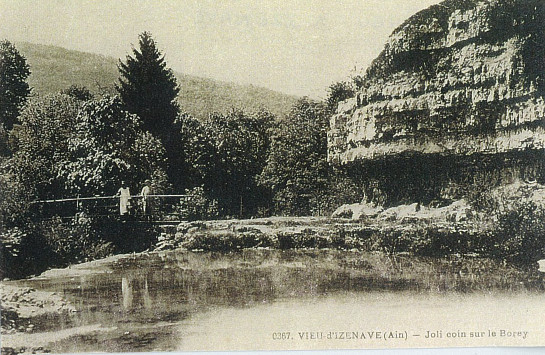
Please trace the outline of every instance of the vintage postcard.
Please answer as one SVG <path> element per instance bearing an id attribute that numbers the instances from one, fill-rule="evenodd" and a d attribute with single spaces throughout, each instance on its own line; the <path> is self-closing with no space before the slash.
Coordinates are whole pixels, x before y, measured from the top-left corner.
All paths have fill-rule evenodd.
<path id="1" fill-rule="evenodd" d="M 0 0 L 0 219 L 1 353 L 75 353 L 442 348 L 447 347 L 541 347 L 545 345 L 545 7 L 543 0 L 205 0 L 100 0 Z"/>

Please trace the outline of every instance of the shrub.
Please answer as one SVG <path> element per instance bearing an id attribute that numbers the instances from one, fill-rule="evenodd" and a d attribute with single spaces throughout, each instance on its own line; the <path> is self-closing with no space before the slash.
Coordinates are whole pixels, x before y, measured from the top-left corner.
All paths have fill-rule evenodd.
<path id="1" fill-rule="evenodd" d="M 494 232 L 496 244 L 492 247 L 492 254 L 503 259 L 523 265 L 530 265 L 545 256 L 545 209 L 532 202 L 525 202 L 518 205 L 513 209 L 500 215 L 498 221 L 498 227 Z"/>
<path id="2" fill-rule="evenodd" d="M 216 199 L 211 199 L 206 195 L 202 186 L 190 189 L 186 189 L 186 195 L 192 195 L 188 198 L 181 199 L 178 211 L 180 218 L 187 220 L 204 220 L 217 218 L 219 216 L 218 203 Z"/>
<path id="3" fill-rule="evenodd" d="M 240 247 L 245 248 L 268 247 L 274 247 L 274 241 L 272 237 L 268 234 L 261 233 L 261 232 L 248 231 L 239 234 L 239 239 Z"/>
<path id="4" fill-rule="evenodd" d="M 51 219 L 53 220 L 41 222 L 38 226 L 38 230 L 43 236 L 44 240 L 48 247 L 55 254 L 55 262 L 53 266 L 65 266 L 74 263 L 88 261 L 94 259 L 105 257 L 114 252 L 114 247 L 112 243 L 104 240 L 95 228 L 90 220 L 85 218 L 67 223 L 58 218 Z"/>
<path id="5" fill-rule="evenodd" d="M 160 232 L 159 227 L 149 222 L 145 222 L 141 221 L 137 222 L 119 220 L 117 216 L 106 216 L 92 220 L 92 227 L 95 234 L 95 238 L 111 244 L 117 253 L 134 252 L 139 252 L 151 248 L 157 241 Z"/>
<path id="6" fill-rule="evenodd" d="M 191 238 L 182 244 L 182 246 L 190 250 L 218 251 L 225 252 L 232 251 L 240 248 L 240 241 L 235 233 L 230 231 L 225 231 L 220 233 L 200 232 L 191 235 Z"/>
<path id="7" fill-rule="evenodd" d="M 311 198 L 309 202 L 310 204 L 312 215 L 330 215 L 340 206 L 344 204 L 348 204 L 360 202 L 364 194 L 362 187 L 352 178 L 351 178 L 344 172 L 338 169 L 330 169 L 327 182 L 327 188 L 320 192 L 320 194 Z M 351 214 L 345 213 L 346 217 L 340 216 L 344 218 L 352 218 Z"/>
<path id="8" fill-rule="evenodd" d="M 370 228 L 364 228 L 366 227 L 343 232 L 344 238 L 344 249 L 372 250 L 379 250 L 377 232 Z"/>
<path id="9" fill-rule="evenodd" d="M 2 248 L 0 251 L 1 264 L 0 277 L 21 278 L 44 271 L 50 264 L 52 260 L 56 259 L 41 235 L 35 231 L 26 230 L 15 227 L 0 233 L 0 240 Z"/>
<path id="10" fill-rule="evenodd" d="M 22 242 L 27 236 L 27 234 L 17 227 L 6 231 L 0 234 L 0 239 L 2 243 L 3 251 L 4 256 L 16 257 L 19 255 Z"/>
<path id="11" fill-rule="evenodd" d="M 21 248 L 23 241 L 27 236 L 27 234 L 18 228 L 16 227 L 0 233 L 0 239 L 2 248 L 0 254 L 2 264 L 1 269 L 2 278 L 5 277 L 12 277 L 17 270 L 19 265 L 16 265 L 21 258 Z"/>
<path id="12" fill-rule="evenodd" d="M 460 254 L 465 254 L 471 251 L 469 232 L 464 230 L 450 229 L 445 229 L 434 227 L 427 227 L 416 232 L 409 248 L 410 251 L 418 255 L 439 257 L 457 253 Z"/>
<path id="13" fill-rule="evenodd" d="M 343 228 L 336 227 L 334 231 L 330 234 L 330 243 L 332 248 L 342 249 L 346 249 L 347 247 L 347 234 L 345 229 Z"/>
<path id="14" fill-rule="evenodd" d="M 126 223 L 113 218 L 98 218 L 94 219 L 80 215 L 78 218 L 67 222 L 58 217 L 35 223 L 24 229 L 15 227 L 0 233 L 0 240 L 3 249 L 0 254 L 2 267 L 1 272 L 1 277 L 19 278 L 42 272 L 51 267 L 63 267 L 75 263 L 83 262 L 105 257 L 114 253 L 119 253 L 144 250 L 151 247 L 157 239 L 158 232 L 156 227 L 150 224 L 140 223 Z"/>
<path id="15" fill-rule="evenodd" d="M 413 241 L 416 237 L 420 231 L 409 228 L 405 229 L 386 228 L 380 231 L 378 244 L 381 250 L 389 254 L 400 252 L 408 251 Z"/>
<path id="16" fill-rule="evenodd" d="M 305 229 L 300 232 L 281 232 L 277 234 L 277 244 L 278 248 L 284 250 L 288 249 L 307 248 L 324 248 L 330 246 L 330 242 L 328 238 L 324 236 L 318 235 L 316 232 L 309 229 Z"/>

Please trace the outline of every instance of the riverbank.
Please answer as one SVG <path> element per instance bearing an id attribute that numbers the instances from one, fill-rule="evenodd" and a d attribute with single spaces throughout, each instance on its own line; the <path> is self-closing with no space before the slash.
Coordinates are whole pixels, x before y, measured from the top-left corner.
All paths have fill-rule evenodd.
<path id="1" fill-rule="evenodd" d="M 491 225 L 473 211 L 464 202 L 445 208 L 431 209 L 414 205 L 400 206 L 372 214 L 367 214 L 363 219 L 361 212 L 356 219 L 345 212 L 352 206 L 346 206 L 332 217 L 277 217 L 236 220 L 221 220 L 184 222 L 174 227 L 167 228 L 160 236 L 154 250 L 167 250 L 184 249 L 196 251 L 218 251 L 225 252 L 253 248 L 267 248 L 283 250 L 307 248 L 372 251 L 391 253 L 405 252 L 425 256 L 442 256 L 450 254 L 473 254 L 483 252 L 487 246 Z"/>
<path id="2" fill-rule="evenodd" d="M 178 248 L 197 251 L 220 251 L 225 252 L 251 248 L 268 248 L 284 250 L 306 248 L 372 251 L 384 252 L 389 254 L 408 253 L 418 256 L 442 257 L 448 255 L 479 255 L 512 262 L 522 266 L 529 266 L 545 256 L 545 243 L 542 237 L 545 232 L 545 185 L 517 181 L 512 184 L 501 186 L 476 197 L 470 204 L 465 198 L 448 203 L 425 206 L 415 203 L 385 208 L 364 203 L 340 206 L 331 217 L 276 217 L 251 219 L 184 222 L 176 226 L 165 229 L 158 239 L 154 250 L 174 250 Z"/>
<path id="3" fill-rule="evenodd" d="M 223 270 L 226 263 L 214 264 L 209 255 L 235 255 L 228 258 L 228 264 L 236 269 L 257 268 L 261 270 L 272 267 L 268 262 L 254 263 L 245 258 L 236 261 L 238 254 L 233 252 L 253 251 L 282 252 L 301 252 L 297 260 L 279 263 L 278 267 L 290 270 L 305 267 L 313 267 L 313 257 L 309 258 L 303 253 L 325 252 L 342 255 L 348 265 L 353 265 L 360 272 L 359 265 L 370 270 L 368 277 L 375 277 L 374 272 L 379 269 L 389 277 L 379 282 L 387 284 L 399 278 L 399 264 L 391 260 L 402 255 L 417 272 L 409 279 L 401 278 L 399 285 L 412 285 L 413 280 L 422 277 L 429 281 L 437 277 L 435 268 L 423 277 L 427 266 L 414 267 L 416 257 L 427 257 L 450 265 L 446 258 L 458 259 L 488 257 L 491 269 L 498 269 L 503 262 L 501 248 L 507 245 L 509 251 L 534 250 L 523 266 L 533 276 L 517 278 L 518 282 L 536 282 L 540 285 L 541 275 L 536 276 L 536 258 L 542 251 L 539 244 L 502 244 L 497 225 L 510 225 L 509 239 L 527 235 L 524 228 L 537 235 L 529 235 L 540 242 L 542 219 L 531 220 L 540 215 L 527 208 L 512 215 L 503 214 L 511 219 L 502 220 L 503 216 L 475 211 L 464 199 L 445 206 L 432 207 L 415 204 L 397 206 L 388 209 L 362 204 L 341 206 L 332 217 L 281 217 L 183 222 L 176 226 L 164 226 L 163 231 L 153 247 L 142 253 L 121 254 L 64 268 L 48 270 L 32 280 L 83 278 L 115 273 L 125 269 L 124 265 L 146 258 L 159 258 L 162 264 L 173 251 L 187 252 L 197 256 L 191 262 L 176 260 L 176 266 L 188 271 Z M 37 337 L 32 348 L 27 347 L 25 339 L 44 330 L 35 324 L 44 324 L 43 320 L 74 313 L 76 309 L 59 295 L 29 288 L 2 285 L 2 334 L 5 353 L 45 351 L 40 344 L 47 344 L 46 339 Z M 528 201 L 518 198 L 509 200 L 499 193 L 497 199 L 502 201 L 530 202 L 541 201 L 543 187 L 530 187 L 526 184 L 507 186 L 509 196 L 524 193 Z M 470 279 L 454 286 L 482 290 L 490 286 L 490 280 Z M 78 334 L 95 331 L 101 327 L 92 323 L 82 328 L 70 328 Z M 49 335 L 56 339 L 73 336 L 72 332 L 58 332 Z M 502 275 L 519 275 L 508 262 L 509 268 L 502 271 Z M 327 264 L 327 270 L 338 270 L 339 264 Z M 510 281 L 501 279 L 500 284 L 510 288 Z M 529 221 L 529 225 L 510 223 L 520 221 Z M 468 268 L 459 271 L 464 274 L 471 273 Z M 483 268 L 480 260 L 475 268 Z M 433 283 L 427 285 L 418 287 L 430 288 Z"/>
<path id="4" fill-rule="evenodd" d="M 18 287 L 4 284 L 0 284 L 2 310 L 1 314 L 2 320 L 1 326 L 2 334 L 12 334 L 18 332 L 30 332 L 34 331 L 35 325 L 31 320 L 35 318 L 45 317 L 50 314 L 55 313 L 66 313 L 75 312 L 75 308 L 59 295 L 55 293 L 40 291 L 26 287 Z"/>
<path id="5" fill-rule="evenodd" d="M 11 285 L 0 284 L 1 300 L 1 323 L 2 345 L 2 353 L 7 354 L 12 354 L 34 352 L 46 352 L 45 343 L 35 342 L 28 343 L 28 337 L 37 332 L 43 331 L 43 324 L 45 319 L 53 319 L 61 315 L 76 312 L 75 307 L 57 293 L 42 291 L 27 287 L 19 287 Z M 26 344 L 33 344 L 30 347 Z"/>
<path id="6" fill-rule="evenodd" d="M 0 290 L 2 349 L 2 354 L 39 353 L 49 352 L 48 343 L 65 339 L 76 334 L 83 334 L 101 330 L 100 325 L 89 325 L 81 327 L 74 327 L 64 331 L 44 332 L 50 327 L 50 323 L 61 318 L 69 319 L 78 312 L 76 307 L 68 300 L 56 292 L 40 290 L 30 287 L 18 286 L 9 281 L 0 283 Z M 112 272 L 110 265 L 116 261 L 137 254 L 119 254 L 105 258 L 61 268 L 50 269 L 29 280 L 38 280 L 85 277 Z"/>

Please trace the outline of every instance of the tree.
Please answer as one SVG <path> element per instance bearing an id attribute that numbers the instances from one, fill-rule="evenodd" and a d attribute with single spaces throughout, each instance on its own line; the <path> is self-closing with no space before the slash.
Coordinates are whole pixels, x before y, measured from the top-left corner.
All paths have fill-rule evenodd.
<path id="1" fill-rule="evenodd" d="M 139 37 L 139 50 L 132 48 L 133 56 L 127 55 L 125 64 L 120 61 L 118 67 L 121 76 L 116 88 L 127 111 L 140 117 L 143 122 L 143 128 L 165 142 L 169 140 L 169 133 L 179 111 L 176 101 L 179 90 L 175 77 L 171 69 L 166 67 L 164 57 L 158 49 L 154 40 L 149 32 L 143 32 Z"/>
<path id="2" fill-rule="evenodd" d="M 270 129 L 275 117 L 270 113 L 265 111 L 250 115 L 246 114 L 242 111 L 233 110 L 226 115 L 215 113 L 211 115 L 205 123 L 206 130 L 212 138 L 215 147 L 214 168 L 212 175 L 213 183 L 210 187 L 215 198 L 217 198 L 225 212 L 234 215 L 247 215 L 252 213 L 262 202 L 264 196 L 257 183 L 257 178 L 261 173 L 264 167 L 270 144 Z"/>
<path id="3" fill-rule="evenodd" d="M 22 106 L 26 101 L 31 90 L 26 80 L 30 74 L 30 70 L 25 58 L 20 54 L 13 44 L 6 40 L 0 41 L 0 120 L 6 130 L 10 130 L 17 121 L 17 117 Z"/>
<path id="4" fill-rule="evenodd" d="M 59 173 L 66 185 L 69 191 L 83 195 L 113 195 L 119 187 L 121 180 L 125 180 L 131 187 L 141 186 L 145 179 L 164 177 L 163 171 L 165 166 L 164 149 L 160 141 L 149 133 L 142 130 L 139 117 L 124 111 L 120 100 L 116 97 L 105 97 L 99 100 L 93 100 L 85 103 L 76 118 L 75 133 L 68 145 L 68 157 L 63 163 Z M 155 183 L 164 184 L 163 180 Z"/>
<path id="5" fill-rule="evenodd" d="M 57 177 L 61 161 L 66 157 L 68 142 L 72 135 L 78 110 L 82 106 L 80 102 L 66 95 L 59 94 L 30 100 L 23 109 L 19 117 L 20 124 L 16 125 L 10 132 L 13 154 L 0 168 L 0 241 L 4 247 L 2 256 L 4 258 L 0 273 L 5 272 L 8 277 L 22 277 L 32 273 L 43 271 L 53 260 L 39 226 L 40 213 L 44 206 L 40 204 L 33 204 L 31 201 L 63 197 L 63 184 Z M 48 212 L 60 211 L 62 207 L 47 208 Z"/>
<path id="6" fill-rule="evenodd" d="M 276 213 L 306 215 L 313 213 L 312 201 L 318 202 L 326 192 L 328 180 L 327 145 L 328 109 L 324 104 L 304 98 L 296 103 L 288 116 L 277 124 L 273 134 L 269 154 L 264 168 L 259 178 L 259 183 L 272 191 Z"/>
<path id="7" fill-rule="evenodd" d="M 61 91 L 62 94 L 65 94 L 81 101 L 87 101 L 93 99 L 94 95 L 91 93 L 89 89 L 84 86 L 74 85 L 69 86 L 67 89 Z"/>
<path id="8" fill-rule="evenodd" d="M 36 199 L 61 198 L 64 193 L 64 183 L 58 179 L 57 175 L 61 164 L 66 158 L 68 153 L 68 143 L 73 136 L 75 130 L 76 116 L 84 103 L 70 96 L 62 94 L 58 94 L 30 100 L 20 114 L 20 124 L 13 129 L 11 133 L 12 149 L 14 153 L 8 164 L 10 173 L 25 190 L 28 195 Z"/>
<path id="9" fill-rule="evenodd" d="M 178 117 L 179 131 L 179 139 L 175 148 L 178 153 L 175 160 L 169 160 L 170 166 L 175 166 L 177 170 L 177 174 L 172 174 L 171 181 L 178 191 L 203 185 L 209 187 L 213 183 L 215 166 L 214 159 L 216 155 L 216 147 L 213 139 L 206 124 L 186 114 Z"/>
<path id="10" fill-rule="evenodd" d="M 329 92 L 327 100 L 328 109 L 332 112 L 335 112 L 339 103 L 340 102 L 355 96 L 355 92 L 351 85 L 345 82 L 338 82 L 333 84 L 329 88 Z"/>

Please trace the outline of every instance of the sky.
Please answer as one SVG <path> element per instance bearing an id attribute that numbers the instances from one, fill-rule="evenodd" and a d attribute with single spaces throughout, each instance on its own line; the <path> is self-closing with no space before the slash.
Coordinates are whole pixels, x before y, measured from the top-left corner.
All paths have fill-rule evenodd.
<path id="1" fill-rule="evenodd" d="M 171 68 L 179 72 L 231 82 L 260 86 L 293 95 L 325 98 L 330 84 L 346 79 L 355 72 L 366 68 L 380 52 L 392 31 L 411 15 L 440 1 L 437 0 L 160 0 L 0 0 L 0 39 L 54 45 L 123 59 L 138 42 L 138 33 L 150 31 Z"/>

